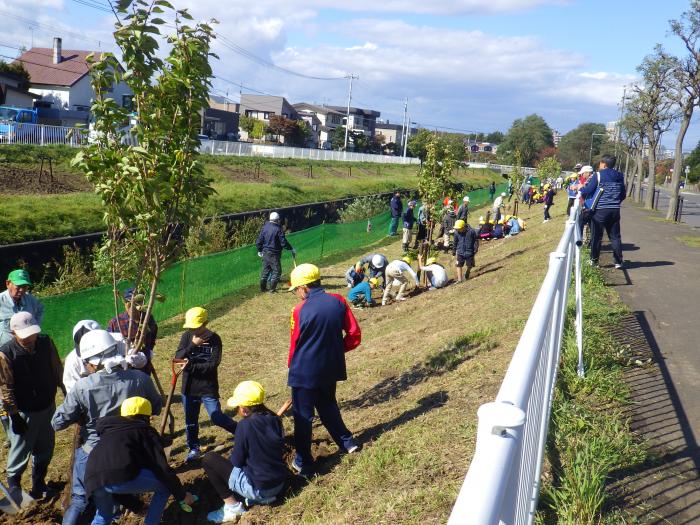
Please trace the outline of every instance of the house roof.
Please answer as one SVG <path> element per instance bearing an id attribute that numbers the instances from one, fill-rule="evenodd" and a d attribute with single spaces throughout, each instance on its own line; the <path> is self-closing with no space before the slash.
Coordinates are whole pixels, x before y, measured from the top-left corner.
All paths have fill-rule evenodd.
<path id="1" fill-rule="evenodd" d="M 312 111 L 319 114 L 335 114 L 343 116 L 346 113 L 338 111 L 327 106 L 320 106 L 313 104 L 303 102 L 292 105 L 297 111 L 304 110 Z"/>
<path id="2" fill-rule="evenodd" d="M 71 50 L 63 49 L 61 55 L 61 63 L 53 64 L 53 48 L 39 48 L 33 47 L 21 55 L 15 62 L 20 62 L 29 73 L 32 85 L 53 85 L 71 87 L 90 71 L 85 57 L 94 52 L 94 57 L 97 61 L 101 56 L 101 52 L 81 50 Z"/>

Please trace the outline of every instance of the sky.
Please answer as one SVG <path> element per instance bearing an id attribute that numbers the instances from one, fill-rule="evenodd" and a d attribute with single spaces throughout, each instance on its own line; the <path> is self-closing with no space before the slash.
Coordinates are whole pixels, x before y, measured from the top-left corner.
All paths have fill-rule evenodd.
<path id="1" fill-rule="evenodd" d="M 507 131 L 514 119 L 537 113 L 562 134 L 585 122 L 608 122 L 618 119 L 624 86 L 637 80 L 636 67 L 658 42 L 672 53 L 683 53 L 676 37 L 669 35 L 669 20 L 678 18 L 689 6 L 689 0 L 487 0 L 169 0 L 178 8 L 187 8 L 197 20 L 217 19 L 215 29 L 220 36 L 212 46 L 220 58 L 213 61 L 213 93 L 238 101 L 240 93 L 260 92 L 285 96 L 291 103 L 306 102 L 343 106 L 347 104 L 349 81 L 343 77 L 354 74 L 352 105 L 381 111 L 381 117 L 397 124 L 402 122 L 405 99 L 410 120 L 422 127 L 469 132 Z M 111 36 L 115 16 L 107 11 L 108 0 L 0 0 L 0 16 L 4 27 L 0 34 L 0 58 L 7 60 L 18 56 L 20 47 L 50 47 L 54 36 L 62 36 L 64 49 L 116 50 Z M 700 138 L 700 116 L 688 131 L 684 149 L 692 149 Z M 671 148 L 675 140 L 672 130 L 662 142 Z"/>

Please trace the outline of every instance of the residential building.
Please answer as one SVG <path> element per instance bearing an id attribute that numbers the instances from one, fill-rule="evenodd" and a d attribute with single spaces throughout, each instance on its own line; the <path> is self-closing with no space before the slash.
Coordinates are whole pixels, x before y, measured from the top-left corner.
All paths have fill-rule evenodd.
<path id="1" fill-rule="evenodd" d="M 293 120 L 299 120 L 300 116 L 294 107 L 287 101 L 285 97 L 268 95 L 241 94 L 240 111 L 240 115 L 260 120 L 269 125 L 270 116 L 278 115 Z M 247 132 L 241 130 L 240 135 L 242 140 L 248 140 Z M 284 137 L 280 136 L 279 139 L 284 144 Z"/>
<path id="2" fill-rule="evenodd" d="M 349 116 L 348 129 L 355 131 L 360 131 L 370 137 L 374 136 L 377 120 L 380 116 L 382 114 L 378 111 L 354 107 L 350 107 Z M 328 106 L 328 107 L 345 115 L 348 113 L 346 106 Z"/>
<path id="3" fill-rule="evenodd" d="M 562 137 L 561 133 L 557 130 L 552 130 L 553 142 L 555 148 L 558 148 Z"/>
<path id="4" fill-rule="evenodd" d="M 210 95 L 208 102 L 210 108 L 228 112 L 234 112 L 240 114 L 240 103 L 235 102 L 224 96 Z"/>
<path id="5" fill-rule="evenodd" d="M 226 111 L 209 107 L 204 110 L 204 117 L 202 121 L 202 133 L 212 139 L 217 140 L 238 140 L 239 118 L 239 113 L 232 111 Z"/>
<path id="6" fill-rule="evenodd" d="M 617 137 L 619 132 L 619 128 L 618 121 L 611 121 L 606 124 L 606 128 L 607 138 L 610 141 L 615 141 Z"/>
<path id="7" fill-rule="evenodd" d="M 402 124 L 392 124 L 388 121 L 378 120 L 375 125 L 375 136 L 381 134 L 384 138 L 384 145 L 392 143 L 396 144 L 398 148 L 403 142 L 402 135 L 404 128 Z M 418 130 L 414 127 L 408 129 L 409 138 L 417 134 Z"/>
<path id="8" fill-rule="evenodd" d="M 0 105 L 28 108 L 33 108 L 35 99 L 40 98 L 39 96 L 29 92 L 23 78 L 12 73 L 0 73 Z"/>
<path id="9" fill-rule="evenodd" d="M 16 62 L 21 63 L 30 75 L 30 91 L 53 103 L 54 107 L 61 110 L 61 120 L 88 120 L 90 107 L 94 96 L 86 57 L 92 53 L 96 61 L 101 58 L 101 52 L 84 50 L 62 50 L 62 39 L 57 37 L 53 41 L 53 48 L 42 48 L 34 47 L 20 55 Z M 110 96 L 124 107 L 131 107 L 133 93 L 124 81 L 120 81 L 110 88 Z M 69 121 L 63 123 L 70 125 Z"/>
<path id="10" fill-rule="evenodd" d="M 319 117 L 317 114 L 310 112 L 299 111 L 300 118 L 306 122 L 311 133 L 303 147 L 316 148 L 320 148 L 322 143 L 321 142 L 322 125 Z"/>
<path id="11" fill-rule="evenodd" d="M 345 113 L 326 106 L 321 106 L 308 103 L 298 103 L 293 105 L 300 116 L 310 124 L 313 133 L 317 134 L 316 143 L 318 148 L 331 149 L 331 135 L 336 128 L 343 125 L 345 117 Z M 313 122 L 318 119 L 318 130 L 313 129 Z"/>

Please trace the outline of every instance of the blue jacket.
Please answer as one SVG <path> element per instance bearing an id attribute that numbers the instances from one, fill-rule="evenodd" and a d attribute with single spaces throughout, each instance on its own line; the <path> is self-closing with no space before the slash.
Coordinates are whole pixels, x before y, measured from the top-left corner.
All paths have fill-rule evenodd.
<path id="1" fill-rule="evenodd" d="M 413 208 L 408 207 L 402 216 L 403 220 L 403 227 L 407 229 L 412 229 L 416 219 L 413 213 Z"/>
<path id="2" fill-rule="evenodd" d="M 291 332 L 288 362 L 288 386 L 310 389 L 324 387 L 346 379 L 345 353 L 357 347 L 361 341 L 361 333 L 360 328 L 346 300 L 340 295 L 327 293 L 320 287 L 310 289 L 307 297 L 294 308 L 291 319 Z"/>
<path id="3" fill-rule="evenodd" d="M 391 218 L 396 218 L 400 217 L 403 209 L 402 202 L 400 197 L 395 196 L 390 199 Z"/>
<path id="4" fill-rule="evenodd" d="M 279 224 L 267 221 L 264 225 L 256 241 L 256 245 L 258 252 L 267 251 L 276 254 L 280 254 L 283 248 L 284 249 L 292 250 L 293 248 L 286 238 L 283 229 Z"/>
<path id="5" fill-rule="evenodd" d="M 622 173 L 614 169 L 606 168 L 599 172 L 600 182 L 600 186 L 604 189 L 603 193 L 598 202 L 597 209 L 619 209 L 622 201 L 626 198 L 626 191 L 624 177 Z M 598 187 L 598 176 L 594 173 L 588 180 L 584 186 L 580 191 L 586 202 L 589 209 Z"/>
<path id="6" fill-rule="evenodd" d="M 479 244 L 476 230 L 470 227 L 468 227 L 461 231 L 455 230 L 454 237 L 453 255 L 459 255 L 463 257 L 472 257 L 477 253 Z"/>
<path id="7" fill-rule="evenodd" d="M 348 299 L 353 302 L 361 298 L 359 297 L 363 295 L 364 300 L 372 304 L 371 288 L 368 282 L 364 281 L 354 286 L 348 293 Z"/>

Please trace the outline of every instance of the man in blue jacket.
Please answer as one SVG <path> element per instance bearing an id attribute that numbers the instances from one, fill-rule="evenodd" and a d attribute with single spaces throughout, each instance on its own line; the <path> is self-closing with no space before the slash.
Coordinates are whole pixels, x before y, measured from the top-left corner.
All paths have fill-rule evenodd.
<path id="1" fill-rule="evenodd" d="M 400 217 L 401 217 L 403 209 L 402 202 L 400 196 L 400 192 L 396 191 L 390 202 L 391 222 L 390 221 L 389 231 L 388 235 L 392 236 L 396 236 Z"/>
<path id="2" fill-rule="evenodd" d="M 291 251 L 293 256 L 296 256 L 296 252 L 286 238 L 283 230 L 280 224 L 280 215 L 276 212 L 272 212 L 269 217 L 269 221 L 265 223 L 256 241 L 256 245 L 258 252 L 258 256 L 262 258 L 262 268 L 260 280 L 260 288 L 261 292 L 268 291 L 267 284 L 269 280 L 269 292 L 274 293 L 281 276 L 281 257 L 282 249 L 286 249 Z"/>
<path id="3" fill-rule="evenodd" d="M 312 424 L 316 410 L 321 422 L 342 451 L 349 453 L 355 452 L 358 447 L 342 419 L 336 398 L 336 383 L 347 379 L 345 353 L 359 346 L 361 339 L 361 330 L 347 302 L 342 296 L 325 292 L 321 285 L 319 268 L 311 264 L 301 264 L 292 271 L 290 288 L 300 300 L 292 312 L 290 346 L 288 360 L 288 384 L 292 390 L 292 400 L 296 456 L 291 466 L 305 478 L 313 474 L 313 457 L 311 453 Z"/>
<path id="4" fill-rule="evenodd" d="M 611 243 L 616 268 L 620 270 L 623 266 L 622 244 L 620 229 L 620 211 L 621 203 L 626 197 L 626 191 L 623 173 L 614 169 L 616 162 L 616 157 L 612 155 L 603 155 L 600 163 L 598 175 L 594 174 L 581 189 L 581 195 L 586 199 L 596 195 L 598 189 L 602 188 L 602 193 L 599 197 L 591 218 L 592 232 L 590 259 L 591 265 L 597 265 L 601 247 L 603 232 L 605 230 Z"/>

